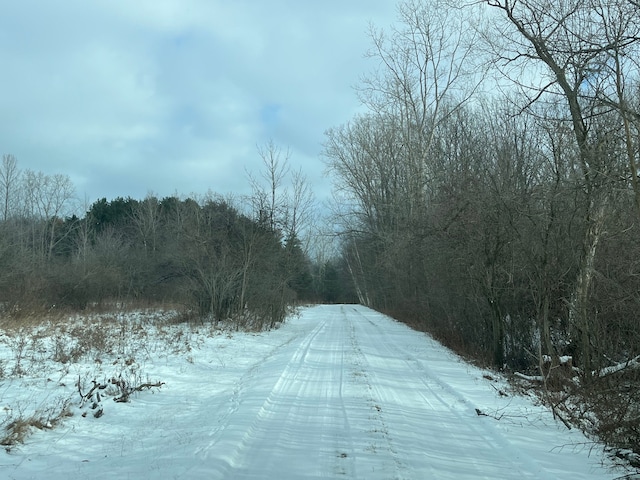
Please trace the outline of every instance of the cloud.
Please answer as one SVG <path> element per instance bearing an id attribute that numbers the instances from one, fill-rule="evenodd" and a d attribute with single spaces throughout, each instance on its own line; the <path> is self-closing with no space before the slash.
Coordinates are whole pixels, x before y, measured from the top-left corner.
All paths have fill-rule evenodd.
<path id="1" fill-rule="evenodd" d="M 317 2 L 237 0 L 233 2 L 218 0 L 110 0 L 51 2 L 25 0 L 4 5 L 0 25 L 0 58 L 4 59 L 0 85 L 0 151 L 17 155 L 20 167 L 70 175 L 81 197 L 87 196 L 92 201 L 101 197 L 130 196 L 141 199 L 150 190 L 160 195 L 202 193 L 211 190 L 222 193 L 249 191 L 244 171 L 261 167 L 257 147 L 270 140 L 291 151 L 292 167 L 301 167 L 323 192 L 327 189 L 319 157 L 324 130 L 348 120 L 360 106 L 351 88 L 370 66 L 362 57 L 369 45 L 365 33 L 369 19 L 385 26 L 392 20 L 395 8 L 386 1 L 332 1 Z"/>

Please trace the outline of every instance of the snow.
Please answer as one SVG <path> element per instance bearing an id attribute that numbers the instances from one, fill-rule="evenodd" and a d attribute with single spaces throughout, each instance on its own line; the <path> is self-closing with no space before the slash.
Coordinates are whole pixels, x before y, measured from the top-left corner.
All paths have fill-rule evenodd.
<path id="1" fill-rule="evenodd" d="M 591 372 L 595 376 L 605 376 L 610 375 L 629 368 L 640 368 L 640 355 L 634 358 L 624 362 L 608 367 L 601 369 L 598 373 L 598 371 Z"/>
<path id="2" fill-rule="evenodd" d="M 573 357 L 571 356 L 560 356 L 559 359 L 560 364 L 563 365 L 567 365 L 568 363 L 570 366 L 573 361 Z"/>
<path id="3" fill-rule="evenodd" d="M 571 364 L 573 360 L 573 356 L 564 355 L 566 356 L 559 356 L 558 358 L 559 364 L 563 365 L 570 364 Z M 543 363 L 548 364 L 552 363 L 553 358 L 549 355 L 542 355 L 542 359 Z"/>
<path id="4" fill-rule="evenodd" d="M 47 338 L 38 345 L 43 357 L 36 363 L 22 359 L 25 374 L 0 381 L 0 406 L 9 415 L 31 412 L 72 399 L 71 415 L 52 429 L 36 430 L 22 444 L 0 452 L 0 478 L 15 479 L 227 479 L 304 479 L 327 478 L 372 479 L 612 479 L 624 474 L 613 468 L 600 447 L 575 430 L 568 430 L 532 397 L 516 396 L 499 376 L 468 364 L 427 336 L 366 307 L 347 305 L 305 307 L 277 330 L 258 334 L 186 329 L 179 326 L 131 329 L 108 359 L 104 353 L 97 363 L 93 350 L 76 363 L 59 364 L 46 358 Z M 81 400 L 75 384 L 80 376 L 85 393 L 94 379 L 99 382 L 119 374 L 131 384 L 164 382 L 162 386 L 133 393 L 128 403 L 116 403 L 109 397 L 101 399 L 103 415 L 96 419 L 90 406 L 79 407 Z M 4 341 L 0 353 L 5 372 L 15 365 L 17 350 Z"/>

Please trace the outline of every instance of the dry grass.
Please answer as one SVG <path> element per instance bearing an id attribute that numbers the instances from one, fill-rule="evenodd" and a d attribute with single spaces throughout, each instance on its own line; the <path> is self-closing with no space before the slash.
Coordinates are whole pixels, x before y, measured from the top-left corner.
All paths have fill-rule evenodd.
<path id="1" fill-rule="evenodd" d="M 75 313 L 52 311 L 42 315 L 24 314 L 0 315 L 0 378 L 7 380 L 7 393 L 0 395 L 6 417 L 0 420 L 0 444 L 8 449 L 23 442 L 33 431 L 52 429 L 71 414 L 70 406 L 84 403 L 77 395 L 87 391 L 93 383 L 99 382 L 109 387 L 100 391 L 109 397 L 127 401 L 134 393 L 163 385 L 156 379 L 150 379 L 145 370 L 145 362 L 154 352 L 190 356 L 193 349 L 206 336 L 221 333 L 210 325 L 195 322 L 190 314 L 161 308 L 137 308 L 119 305 L 113 311 Z M 70 371 L 82 371 L 82 377 L 69 381 Z M 75 381 L 79 382 L 75 391 L 69 388 Z M 32 392 L 25 397 L 25 388 Z M 23 394 L 14 394 L 21 389 Z"/>
<path id="2" fill-rule="evenodd" d="M 61 400 L 57 405 L 48 407 L 42 410 L 36 412 L 32 415 L 26 416 L 20 415 L 6 419 L 3 426 L 4 431 L 0 438 L 0 445 L 4 446 L 8 452 L 16 445 L 23 443 L 28 436 L 34 429 L 41 430 L 53 429 L 66 418 L 72 416 L 70 405 L 70 400 Z"/>

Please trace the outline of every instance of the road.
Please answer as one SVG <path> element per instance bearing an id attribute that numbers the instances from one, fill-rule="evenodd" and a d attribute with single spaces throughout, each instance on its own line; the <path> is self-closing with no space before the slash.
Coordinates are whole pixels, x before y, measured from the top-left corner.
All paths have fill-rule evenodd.
<path id="1" fill-rule="evenodd" d="M 130 352 L 140 379 L 163 380 L 162 388 L 137 393 L 127 404 L 104 400 L 104 415 L 95 418 L 80 409 L 55 428 L 35 431 L 22 446 L 0 453 L 0 478 L 65 480 L 104 479 L 340 479 L 379 480 L 400 479 L 472 480 L 485 479 L 612 479 L 622 476 L 602 467 L 602 450 L 576 431 L 554 421 L 551 414 L 531 396 L 515 396 L 497 374 L 471 366 L 427 336 L 372 310 L 356 305 L 323 305 L 303 309 L 275 331 L 258 333 L 222 332 L 206 333 L 185 325 L 176 326 L 183 339 L 175 351 L 165 334 L 149 337 Z M 74 382 L 81 376 L 101 379 L 121 363 L 106 357 L 98 364 L 89 357 L 86 365 L 64 366 L 62 381 L 49 381 L 53 374 L 4 384 L 5 403 L 13 387 L 34 388 L 33 395 L 53 399 L 68 396 L 77 403 Z M 61 367 L 52 361 L 50 373 Z"/>
<path id="2" fill-rule="evenodd" d="M 249 478 L 450 479 L 527 479 L 603 478 L 603 470 L 595 472 L 578 446 L 584 437 L 566 438 L 566 428 L 555 424 L 543 409 L 536 409 L 529 398 L 514 400 L 490 379 L 491 375 L 469 366 L 428 337 L 363 306 L 317 306 L 293 321 L 295 334 L 253 365 L 236 383 L 233 395 L 219 416 L 209 444 L 199 452 L 201 475 L 213 470 L 222 478 Z"/>

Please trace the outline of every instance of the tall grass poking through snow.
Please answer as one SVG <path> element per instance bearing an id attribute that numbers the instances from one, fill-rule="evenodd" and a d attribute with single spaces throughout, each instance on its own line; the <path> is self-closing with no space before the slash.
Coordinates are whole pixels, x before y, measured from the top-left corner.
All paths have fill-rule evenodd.
<path id="1" fill-rule="evenodd" d="M 144 392 L 163 387 L 162 379 L 154 377 L 146 365 L 151 356 L 182 355 L 188 360 L 192 349 L 202 338 L 203 333 L 213 335 L 219 331 L 210 326 L 198 326 L 180 321 L 183 317 L 178 312 L 159 310 L 137 310 L 107 314 L 92 314 L 50 318 L 41 321 L 5 319 L 0 326 L 0 444 L 8 450 L 26 441 L 31 431 L 53 428 L 67 417 L 74 415 L 99 417 L 105 414 L 119 402 L 128 402 Z"/>

